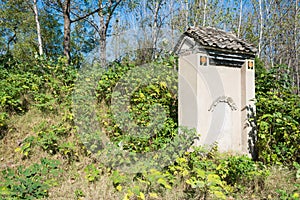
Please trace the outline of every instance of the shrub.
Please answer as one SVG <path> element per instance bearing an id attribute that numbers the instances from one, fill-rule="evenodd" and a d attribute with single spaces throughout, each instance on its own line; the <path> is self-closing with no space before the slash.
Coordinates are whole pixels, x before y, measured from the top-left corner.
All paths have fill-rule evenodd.
<path id="1" fill-rule="evenodd" d="M 300 161 L 300 105 L 300 97 L 294 93 L 294 89 L 292 86 L 292 78 L 287 73 L 287 67 L 282 65 L 277 66 L 268 70 L 263 69 L 263 66 L 257 65 L 258 70 L 256 77 L 256 95 L 257 101 L 256 105 L 257 111 L 258 139 L 257 144 L 259 159 L 265 163 L 271 164 L 278 163 L 291 165 L 295 161 L 299 163 Z"/>
<path id="2" fill-rule="evenodd" d="M 72 92 L 73 84 L 76 78 L 77 73 L 75 68 L 71 66 L 67 66 L 58 59 L 58 61 L 54 61 L 43 58 L 37 58 L 35 62 L 31 63 L 16 63 L 8 68 L 0 67 L 0 76 L 1 80 L 0 85 L 0 105 L 2 110 L 11 113 L 25 113 L 31 106 L 35 106 L 44 111 L 51 110 L 63 103 L 71 104 L 70 97 Z"/>
<path id="3" fill-rule="evenodd" d="M 104 120 L 103 124 L 106 128 L 107 133 L 112 141 L 116 143 L 122 143 L 122 147 L 133 152 L 147 152 L 159 149 L 171 141 L 177 133 L 177 77 L 173 71 L 176 60 L 173 56 L 155 61 L 146 66 L 136 66 L 132 64 L 123 64 L 117 63 L 103 74 L 99 80 L 98 91 L 99 102 L 104 100 L 109 108 L 108 115 L 108 119 Z M 128 107 L 126 111 L 122 111 L 121 114 L 115 113 L 123 106 L 124 102 L 128 102 Z M 112 99 L 115 100 L 113 106 L 111 103 Z M 166 119 L 161 113 L 165 113 Z"/>
<path id="4" fill-rule="evenodd" d="M 42 159 L 40 164 L 35 163 L 26 168 L 19 166 L 16 170 L 9 168 L 2 171 L 3 179 L 4 177 L 4 182 L 0 183 L 0 198 L 7 199 L 28 199 L 26 200 L 35 199 L 40 199 L 48 196 L 48 189 L 52 186 L 56 184 L 56 179 L 58 176 L 60 171 L 58 168 L 60 162 L 53 160 L 44 159 Z"/>

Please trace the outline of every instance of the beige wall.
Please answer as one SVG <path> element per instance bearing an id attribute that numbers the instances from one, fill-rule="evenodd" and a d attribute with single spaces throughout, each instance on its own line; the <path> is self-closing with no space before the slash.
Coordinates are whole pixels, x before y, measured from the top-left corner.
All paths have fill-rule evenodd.
<path id="1" fill-rule="evenodd" d="M 179 66 L 185 66 L 183 67 L 179 67 L 179 97 L 178 101 L 179 107 L 179 124 L 186 126 L 190 128 L 196 128 L 197 126 L 198 117 L 197 108 L 197 101 L 196 97 L 197 93 L 197 69 L 193 66 L 196 62 L 196 58 L 193 54 L 189 56 L 185 56 L 182 60 L 180 57 L 179 62 Z"/>
<path id="2" fill-rule="evenodd" d="M 249 132 L 249 127 L 245 128 L 247 117 L 245 106 L 249 104 L 254 106 L 253 102 L 248 101 L 254 97 L 254 70 L 248 70 L 246 65 L 241 68 L 237 68 L 222 66 L 200 66 L 199 57 L 206 54 L 195 53 L 197 54 L 184 55 L 180 56 L 179 61 L 179 124 L 185 126 L 196 129 L 201 136 L 196 145 L 204 144 L 209 145 L 214 142 L 218 142 L 220 151 L 232 151 L 244 153 L 248 152 L 247 141 L 247 132 Z M 229 102 L 227 98 L 231 99 Z"/>
<path id="3" fill-rule="evenodd" d="M 255 125 L 250 123 L 248 119 L 249 119 L 249 116 L 253 115 L 255 112 L 255 101 L 254 103 L 255 95 L 255 69 L 248 69 L 247 62 L 247 60 L 243 66 L 242 65 L 241 72 L 242 76 L 241 77 L 241 87 L 242 85 L 241 92 L 242 90 L 241 106 L 243 111 L 241 116 L 242 140 L 243 152 L 249 152 L 247 148 L 251 148 L 251 145 L 249 146 L 249 134 L 256 134 L 256 133 L 252 131 L 255 131 Z"/>

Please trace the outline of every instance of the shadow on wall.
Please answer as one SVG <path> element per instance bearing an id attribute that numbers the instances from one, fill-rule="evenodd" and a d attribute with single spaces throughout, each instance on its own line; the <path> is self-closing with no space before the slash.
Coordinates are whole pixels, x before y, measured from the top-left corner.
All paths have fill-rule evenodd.
<path id="1" fill-rule="evenodd" d="M 244 108 L 247 110 L 247 119 L 246 127 L 244 128 L 249 128 L 248 137 L 248 144 L 249 152 L 251 155 L 254 161 L 258 159 L 258 151 L 256 143 L 257 141 L 257 132 L 256 119 L 255 110 L 253 106 L 251 105 L 249 105 Z"/>

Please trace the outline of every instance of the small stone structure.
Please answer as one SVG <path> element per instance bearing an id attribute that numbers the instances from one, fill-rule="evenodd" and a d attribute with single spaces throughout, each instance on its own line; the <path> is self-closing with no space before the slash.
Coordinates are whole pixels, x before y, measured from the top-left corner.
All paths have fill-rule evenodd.
<path id="1" fill-rule="evenodd" d="M 196 28 L 189 28 L 180 38 L 174 50 L 179 56 L 179 125 L 191 128 L 195 128 L 200 135 L 200 140 L 196 142 L 196 145 L 210 145 L 217 142 L 220 151 L 236 152 L 246 154 L 253 153 L 253 139 L 255 136 L 255 123 L 250 120 L 255 112 L 254 97 L 255 99 L 254 60 L 257 49 L 250 44 L 238 38 L 234 35 L 215 28 L 207 27 L 198 27 Z"/>

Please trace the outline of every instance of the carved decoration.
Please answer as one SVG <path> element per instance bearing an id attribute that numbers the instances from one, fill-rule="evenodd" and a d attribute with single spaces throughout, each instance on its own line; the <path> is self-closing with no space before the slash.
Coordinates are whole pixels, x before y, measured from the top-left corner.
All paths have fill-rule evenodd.
<path id="1" fill-rule="evenodd" d="M 237 109 L 237 107 L 232 98 L 227 96 L 221 96 L 219 97 L 213 102 L 208 111 L 209 111 L 213 112 L 218 103 L 222 102 L 227 103 L 230 107 L 232 111 L 238 110 Z"/>

